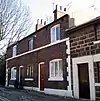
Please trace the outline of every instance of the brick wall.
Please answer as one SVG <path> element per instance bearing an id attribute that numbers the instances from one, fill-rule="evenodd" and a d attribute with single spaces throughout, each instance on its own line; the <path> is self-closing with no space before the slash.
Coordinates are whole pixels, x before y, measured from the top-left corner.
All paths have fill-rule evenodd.
<path id="1" fill-rule="evenodd" d="M 70 36 L 71 36 L 71 41 L 70 39 L 71 47 L 71 56 L 74 57 L 84 56 L 87 55 L 94 54 L 94 50 L 95 52 L 94 47 L 96 46 L 93 45 L 93 41 L 95 41 L 95 36 L 94 27 L 92 26 L 89 27 L 80 29 L 80 30 L 73 32 L 72 32 Z"/>
<path id="2" fill-rule="evenodd" d="M 95 35 L 94 26 L 88 26 L 90 27 L 83 28 L 77 31 L 70 33 L 70 37 L 71 41 L 70 39 L 71 46 L 70 44 L 71 48 L 71 55 L 72 59 L 73 57 L 77 57 L 89 55 L 97 53 L 96 52 L 96 50 L 95 50 L 97 46 L 92 43 L 95 41 Z"/>

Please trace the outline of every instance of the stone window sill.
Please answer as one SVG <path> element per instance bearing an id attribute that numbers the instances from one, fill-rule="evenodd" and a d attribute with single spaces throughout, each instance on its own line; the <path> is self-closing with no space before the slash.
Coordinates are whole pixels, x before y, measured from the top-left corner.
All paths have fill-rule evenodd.
<path id="1" fill-rule="evenodd" d="M 47 79 L 49 80 L 47 81 L 63 81 L 63 77 L 51 77 Z"/>
<path id="2" fill-rule="evenodd" d="M 12 78 L 9 80 L 16 80 L 16 78 Z"/>
<path id="3" fill-rule="evenodd" d="M 96 41 L 92 42 L 95 44 L 100 44 L 100 40 Z"/>
<path id="4" fill-rule="evenodd" d="M 33 78 L 26 78 L 23 80 L 28 81 L 33 81 Z"/>
<path id="5" fill-rule="evenodd" d="M 95 83 L 95 87 L 96 86 L 100 87 L 100 83 Z"/>

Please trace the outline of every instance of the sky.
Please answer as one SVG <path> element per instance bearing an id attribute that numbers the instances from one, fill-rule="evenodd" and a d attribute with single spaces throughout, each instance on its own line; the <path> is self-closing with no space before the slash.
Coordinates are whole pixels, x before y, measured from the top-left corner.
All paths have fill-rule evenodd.
<path id="1" fill-rule="evenodd" d="M 35 30 L 35 26 L 38 18 L 39 19 L 43 19 L 43 20 L 48 22 L 46 23 L 51 23 L 49 22 L 53 21 L 53 11 L 55 7 L 56 3 L 58 6 L 62 6 L 67 8 L 67 9 L 66 13 L 70 15 L 70 17 L 76 18 L 75 19 L 75 25 L 79 25 L 92 19 L 100 15 L 100 0 L 22 0 L 23 4 L 24 4 L 29 7 L 31 14 L 33 23 L 31 29 L 28 34 L 30 34 L 34 32 Z M 3 44 L 2 41 L 1 43 L 0 45 L 2 46 L 1 44 Z M 4 42 L 5 44 L 5 41 Z"/>
<path id="2" fill-rule="evenodd" d="M 98 15 L 99 17 L 100 10 L 99 3 L 100 5 L 100 0 L 22 0 L 24 4 L 28 6 L 30 9 L 32 15 L 33 27 L 34 27 L 35 27 L 35 26 L 37 19 L 43 19 L 45 22 L 45 20 L 49 22 L 48 23 L 53 20 L 53 11 L 55 7 L 56 3 L 58 6 L 62 6 L 67 8 L 67 12 L 66 13 L 70 15 L 70 16 L 75 18 L 75 24 L 78 25 L 90 20 L 93 18 L 97 17 Z M 34 28 L 33 29 L 34 32 Z"/>

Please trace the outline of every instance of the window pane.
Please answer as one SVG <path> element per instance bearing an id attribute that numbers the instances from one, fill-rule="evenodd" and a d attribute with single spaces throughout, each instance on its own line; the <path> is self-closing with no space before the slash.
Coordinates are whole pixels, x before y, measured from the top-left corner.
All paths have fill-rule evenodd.
<path id="1" fill-rule="evenodd" d="M 16 70 L 17 69 L 13 68 L 11 70 L 11 79 L 16 79 Z"/>
<path id="2" fill-rule="evenodd" d="M 33 78 L 33 65 L 28 65 L 27 70 L 27 77 L 31 78 L 32 76 Z"/>
<path id="3" fill-rule="evenodd" d="M 29 77 L 31 77 L 31 64 L 29 67 Z"/>
<path id="4" fill-rule="evenodd" d="M 28 42 L 28 49 L 31 50 L 33 49 L 33 39 L 30 39 Z"/>
<path id="5" fill-rule="evenodd" d="M 56 40 L 60 40 L 60 27 L 56 27 Z"/>
<path id="6" fill-rule="evenodd" d="M 59 73 L 58 68 L 58 62 L 55 62 L 55 76 L 58 76 Z"/>
<path id="7" fill-rule="evenodd" d="M 11 78 L 13 78 L 13 70 L 11 68 Z"/>
<path id="8" fill-rule="evenodd" d="M 52 28 L 51 31 L 51 42 L 54 42 L 55 40 L 55 28 Z"/>
<path id="9" fill-rule="evenodd" d="M 32 65 L 28 66 L 30 67 L 30 77 L 33 77 L 33 66 Z"/>
<path id="10" fill-rule="evenodd" d="M 13 77 L 16 78 L 16 70 L 14 70 L 14 74 Z"/>
<path id="11" fill-rule="evenodd" d="M 27 66 L 27 78 L 29 75 L 29 68 Z"/>
<path id="12" fill-rule="evenodd" d="M 60 60 L 59 63 L 59 76 L 62 77 L 63 75 L 62 64 L 62 60 Z"/>
<path id="13" fill-rule="evenodd" d="M 17 45 L 13 46 L 13 56 L 16 56 L 17 46 L 15 46 Z"/>
<path id="14" fill-rule="evenodd" d="M 33 39 L 31 39 L 31 51 L 33 48 Z"/>
<path id="15" fill-rule="evenodd" d="M 54 62 L 51 62 L 50 66 L 51 65 L 50 67 L 51 69 L 50 68 L 51 72 L 50 70 L 51 74 L 51 77 L 54 77 Z"/>
<path id="16" fill-rule="evenodd" d="M 33 65 L 32 67 L 32 71 L 31 69 L 32 76 L 33 78 Z"/>
<path id="17" fill-rule="evenodd" d="M 30 51 L 30 39 L 28 42 L 28 48 Z"/>

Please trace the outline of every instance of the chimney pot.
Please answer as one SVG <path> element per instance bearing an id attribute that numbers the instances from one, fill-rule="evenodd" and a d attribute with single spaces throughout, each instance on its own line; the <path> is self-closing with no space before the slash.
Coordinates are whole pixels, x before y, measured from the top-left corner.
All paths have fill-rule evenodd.
<path id="1" fill-rule="evenodd" d="M 73 18 L 69 18 L 69 27 L 74 27 L 75 25 L 75 19 Z"/>
<path id="2" fill-rule="evenodd" d="M 59 5 L 56 5 L 56 11 L 58 6 Z"/>
<path id="3" fill-rule="evenodd" d="M 62 6 L 60 6 L 60 10 L 62 10 Z"/>
<path id="4" fill-rule="evenodd" d="M 46 21 L 44 21 L 44 25 L 46 25 Z"/>
<path id="5" fill-rule="evenodd" d="M 64 11 L 66 11 L 66 8 L 64 8 Z"/>
<path id="6" fill-rule="evenodd" d="M 41 23 L 42 25 L 43 21 L 41 18 Z"/>
<path id="7" fill-rule="evenodd" d="M 37 19 L 37 24 L 39 24 L 39 19 Z"/>

